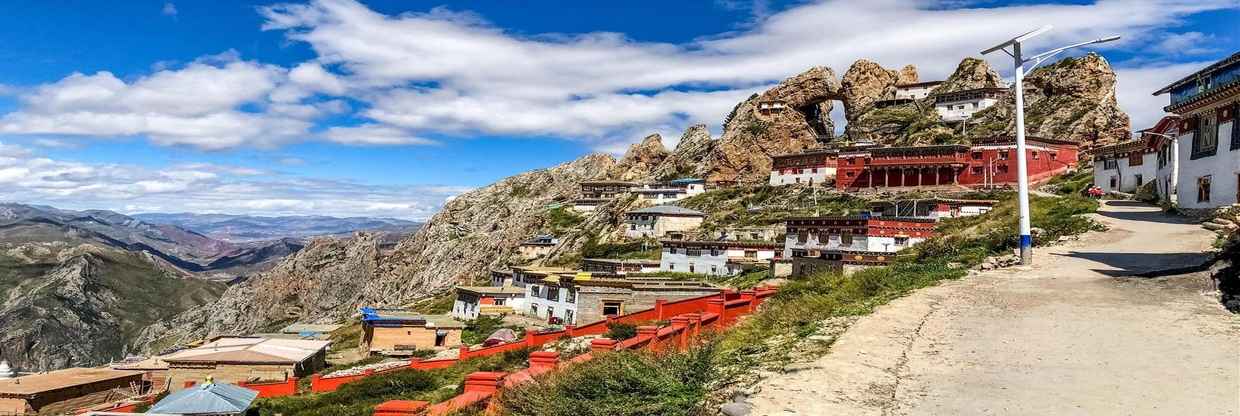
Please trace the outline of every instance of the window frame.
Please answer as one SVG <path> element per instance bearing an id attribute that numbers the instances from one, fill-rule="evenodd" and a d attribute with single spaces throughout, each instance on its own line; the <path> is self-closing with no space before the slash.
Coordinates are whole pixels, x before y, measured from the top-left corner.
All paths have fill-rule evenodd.
<path id="1" fill-rule="evenodd" d="M 1213 156 L 1217 153 L 1219 122 L 1218 124 L 1217 112 L 1213 110 L 1209 110 L 1193 117 L 1193 136 L 1191 150 L 1190 160 Z M 1207 144 L 1207 137 L 1211 143 Z"/>
<path id="2" fill-rule="evenodd" d="M 1212 175 L 1206 175 L 1197 178 L 1197 203 L 1209 203 L 1212 195 Z"/>

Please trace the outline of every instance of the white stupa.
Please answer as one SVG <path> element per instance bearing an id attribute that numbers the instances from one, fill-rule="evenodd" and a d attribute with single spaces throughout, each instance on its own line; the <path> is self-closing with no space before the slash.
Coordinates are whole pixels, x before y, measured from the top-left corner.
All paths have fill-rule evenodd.
<path id="1" fill-rule="evenodd" d="M 16 376 L 15 372 L 10 367 L 6 360 L 0 360 L 0 380 L 6 379 L 10 379 Z"/>

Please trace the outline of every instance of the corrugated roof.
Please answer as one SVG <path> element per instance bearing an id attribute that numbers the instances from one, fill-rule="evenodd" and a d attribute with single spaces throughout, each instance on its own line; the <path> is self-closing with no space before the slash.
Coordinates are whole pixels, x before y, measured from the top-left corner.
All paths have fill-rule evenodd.
<path id="1" fill-rule="evenodd" d="M 117 370 L 106 368 L 70 368 L 43 373 L 28 375 L 10 379 L 0 380 L 0 395 L 31 395 L 60 389 L 127 377 L 140 376 L 142 372 Z"/>
<path id="2" fill-rule="evenodd" d="M 254 338 L 226 338 L 218 339 L 198 347 L 173 353 L 163 358 L 167 362 L 263 362 L 296 363 L 306 360 L 330 345 L 330 341 L 290 339 Z"/>
<path id="3" fill-rule="evenodd" d="M 492 294 L 515 295 L 522 295 L 526 292 L 523 288 L 508 286 L 457 286 L 456 289 L 459 290 L 472 292 L 480 294 Z"/>
<path id="4" fill-rule="evenodd" d="M 191 387 L 171 394 L 153 405 L 147 413 L 156 414 L 204 415 L 239 414 L 246 411 L 258 395 L 256 391 L 225 383 L 210 383 L 200 386 Z"/>
<path id="5" fill-rule="evenodd" d="M 668 215 L 695 216 L 706 216 L 702 212 L 682 207 L 671 205 L 660 205 L 629 211 L 630 214 L 645 214 Z"/>
<path id="6" fill-rule="evenodd" d="M 293 324 L 285 327 L 279 332 L 297 334 L 308 332 L 324 333 L 334 331 L 342 326 L 338 324 L 307 324 L 302 323 L 298 324 Z"/>

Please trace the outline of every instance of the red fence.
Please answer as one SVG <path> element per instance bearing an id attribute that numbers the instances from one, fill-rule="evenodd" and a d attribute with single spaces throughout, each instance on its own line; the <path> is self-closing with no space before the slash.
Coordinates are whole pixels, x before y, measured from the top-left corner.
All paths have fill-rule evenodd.
<path id="1" fill-rule="evenodd" d="M 738 292 L 730 289 L 720 293 L 670 302 L 657 300 L 654 308 L 642 310 L 576 327 L 568 324 L 563 330 L 540 332 L 529 330 L 521 340 L 472 350 L 468 345 L 462 345 L 457 359 L 413 360 L 408 367 L 399 367 L 377 372 L 369 370 L 362 374 L 336 377 L 323 377 L 317 374 L 311 377 L 311 391 L 317 393 L 336 391 L 340 386 L 377 374 L 410 369 L 427 370 L 451 367 L 461 360 L 481 357 L 528 348 L 536 348 L 559 339 L 591 335 L 602 335 L 608 331 L 608 324 L 615 322 L 633 324 L 662 320 L 694 313 L 709 317 L 711 323 L 717 319 L 725 326 L 731 325 L 738 316 L 751 312 L 761 300 L 774 294 L 774 289 L 760 288 Z M 645 339 L 641 336 L 634 339 Z"/>
<path id="2" fill-rule="evenodd" d="M 471 373 L 466 377 L 463 393 L 449 400 L 432 405 L 426 402 L 394 401 L 383 403 L 375 408 L 374 416 L 414 415 L 419 416 L 441 416 L 476 406 L 495 406 L 491 401 L 501 389 L 534 380 L 536 376 L 563 368 L 569 365 L 591 360 L 594 356 L 612 351 L 647 348 L 656 351 L 684 348 L 703 331 L 724 329 L 737 321 L 739 317 L 753 312 L 767 298 L 774 294 L 776 290 L 763 288 L 756 291 L 745 291 L 729 300 L 729 295 L 715 296 L 705 300 L 704 311 L 683 313 L 670 316 L 670 324 L 662 327 L 648 326 L 639 327 L 635 337 L 622 341 L 601 338 L 591 341 L 591 352 L 561 363 L 558 352 L 531 352 L 528 368 L 514 373 L 480 372 Z M 662 311 L 666 311 L 667 305 L 663 305 Z"/>
<path id="3" fill-rule="evenodd" d="M 271 397 L 278 397 L 295 395 L 297 391 L 297 387 L 298 377 L 291 377 L 282 382 L 238 382 L 237 386 L 257 391 L 260 398 Z"/>

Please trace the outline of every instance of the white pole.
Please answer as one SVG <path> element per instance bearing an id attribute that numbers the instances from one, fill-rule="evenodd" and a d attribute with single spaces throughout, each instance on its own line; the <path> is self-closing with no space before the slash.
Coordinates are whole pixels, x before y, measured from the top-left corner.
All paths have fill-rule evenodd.
<path id="1" fill-rule="evenodd" d="M 1019 209 L 1020 265 L 1030 265 L 1032 261 L 1032 243 L 1029 202 L 1025 134 L 1023 99 L 1023 80 L 1024 72 L 1020 41 L 1012 45 L 1015 65 L 1016 147 L 1017 157 L 1018 201 Z"/>

